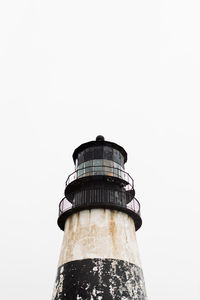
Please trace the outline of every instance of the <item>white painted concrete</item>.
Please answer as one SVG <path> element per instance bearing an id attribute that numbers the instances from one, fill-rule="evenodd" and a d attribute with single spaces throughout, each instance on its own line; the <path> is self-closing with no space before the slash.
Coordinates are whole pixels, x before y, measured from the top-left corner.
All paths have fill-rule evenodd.
<path id="1" fill-rule="evenodd" d="M 135 264 L 140 267 L 141 267 L 136 239 L 134 221 L 126 213 L 104 209 L 93 209 L 82 211 L 71 216 L 66 220 L 65 227 L 64 236 L 58 265 L 60 266 L 70 261 L 91 258 L 109 258 L 125 260 Z"/>

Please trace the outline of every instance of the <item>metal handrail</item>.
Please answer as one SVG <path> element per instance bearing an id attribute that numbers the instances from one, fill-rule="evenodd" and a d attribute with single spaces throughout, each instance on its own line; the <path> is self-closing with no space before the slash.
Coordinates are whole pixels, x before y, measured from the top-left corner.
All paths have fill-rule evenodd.
<path id="1" fill-rule="evenodd" d="M 59 206 L 59 216 L 65 212 L 77 207 L 81 206 L 83 205 L 74 205 L 70 202 L 68 201 L 66 197 L 65 197 L 60 201 Z M 132 211 L 139 215 L 140 215 L 140 205 L 139 201 L 135 198 L 130 202 L 126 205 L 126 207 L 127 209 Z M 114 202 L 113 203 L 109 203 L 110 204 L 108 205 L 119 207 L 121 206 Z M 108 204 L 108 203 L 103 203 L 102 201 L 102 206 Z M 95 204 L 98 204 L 96 203 L 94 201 L 94 205 Z M 89 204 L 93 204 L 93 203 L 89 203 Z M 87 206 L 86 207 L 87 209 Z"/>
<path id="2" fill-rule="evenodd" d="M 123 170 L 119 168 L 111 167 L 107 165 L 102 165 L 98 166 L 90 166 L 82 168 L 79 168 L 69 175 L 66 181 L 66 186 L 68 185 L 75 180 L 79 178 L 87 177 L 88 176 L 103 175 L 107 175 L 113 177 L 119 178 L 125 180 L 129 186 L 130 185 L 133 189 L 134 187 L 134 181 L 132 177 L 126 172 Z M 82 170 L 86 170 L 89 169 L 90 171 L 82 173 L 84 174 L 79 175 L 78 172 Z M 102 174 L 94 174 L 98 172 L 102 172 Z M 109 168 L 110 169 L 109 171 L 105 170 L 105 168 Z M 97 168 L 102 168 L 99 170 L 97 170 Z M 119 176 L 117 173 L 117 172 L 120 174 Z M 88 174 L 90 175 L 87 175 Z"/>

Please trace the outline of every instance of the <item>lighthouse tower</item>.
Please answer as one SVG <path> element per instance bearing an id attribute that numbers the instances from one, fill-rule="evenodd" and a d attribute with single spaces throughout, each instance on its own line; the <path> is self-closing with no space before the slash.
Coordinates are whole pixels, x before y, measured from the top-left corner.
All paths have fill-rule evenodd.
<path id="1" fill-rule="evenodd" d="M 138 251 L 135 232 L 141 227 L 142 222 L 140 214 L 140 205 L 138 201 L 135 197 L 134 182 L 130 175 L 125 171 L 124 166 L 127 160 L 127 153 L 122 147 L 115 143 L 109 141 L 105 141 L 103 136 L 97 136 L 96 140 L 85 143 L 76 148 L 73 154 L 73 158 L 75 165 L 75 171 L 67 177 L 65 192 L 65 196 L 59 204 L 59 210 L 58 225 L 64 234 L 58 266 L 57 275 L 52 300 L 146 300 L 146 295 L 144 281 Z"/>

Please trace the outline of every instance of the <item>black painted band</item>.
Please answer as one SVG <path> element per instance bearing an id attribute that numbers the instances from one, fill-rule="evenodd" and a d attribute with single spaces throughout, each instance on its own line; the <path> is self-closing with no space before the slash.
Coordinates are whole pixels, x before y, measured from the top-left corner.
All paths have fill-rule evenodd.
<path id="1" fill-rule="evenodd" d="M 136 265 L 123 260 L 111 259 L 94 259 L 87 259 L 72 261 L 65 264 L 59 267 L 56 280 L 54 292 L 53 296 L 53 300 L 109 300 L 113 299 L 118 300 L 147 300 L 142 270 Z"/>

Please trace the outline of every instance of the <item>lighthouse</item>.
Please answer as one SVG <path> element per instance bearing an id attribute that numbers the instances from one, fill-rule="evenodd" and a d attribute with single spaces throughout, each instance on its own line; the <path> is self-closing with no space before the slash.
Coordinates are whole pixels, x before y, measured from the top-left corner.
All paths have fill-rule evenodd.
<path id="1" fill-rule="evenodd" d="M 147 300 L 143 275 L 136 238 L 136 231 L 141 227 L 142 223 L 140 212 L 140 203 L 135 197 L 134 182 L 132 178 L 125 170 L 124 166 L 127 161 L 127 153 L 124 148 L 117 144 L 106 140 L 100 135 L 95 140 L 80 145 L 73 153 L 73 159 L 75 166 L 75 171 L 68 176 L 65 187 L 64 196 L 59 205 L 59 214 L 57 222 L 60 229 L 64 231 L 63 240 L 59 258 L 57 274 L 52 300 Z"/>

